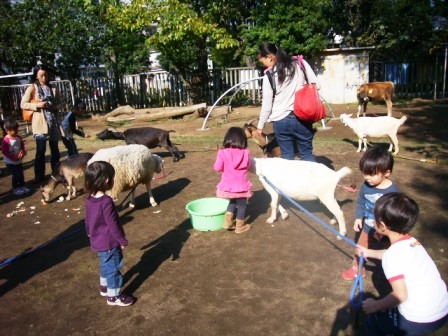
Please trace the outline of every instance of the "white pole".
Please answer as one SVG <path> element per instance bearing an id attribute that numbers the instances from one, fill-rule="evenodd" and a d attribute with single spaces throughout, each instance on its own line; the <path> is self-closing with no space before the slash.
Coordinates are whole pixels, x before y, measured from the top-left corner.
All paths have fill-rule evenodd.
<path id="1" fill-rule="evenodd" d="M 448 48 L 448 44 L 445 44 L 445 52 L 444 69 L 443 83 L 442 90 L 442 99 L 446 98 L 445 97 L 446 84 L 447 66 Z"/>
<path id="2" fill-rule="evenodd" d="M 9 75 L 0 76 L 0 79 L 6 78 L 17 77 L 23 77 L 28 76 L 33 74 L 33 72 L 28 72 L 30 73 L 24 73 Z"/>
<path id="3" fill-rule="evenodd" d="M 207 116 L 206 116 L 201 129 L 202 131 L 206 129 L 205 126 L 210 115 L 213 110 L 219 101 L 226 95 L 235 88 L 241 85 L 243 85 L 249 82 L 262 79 L 264 77 L 256 77 L 258 78 L 253 78 L 249 80 L 239 83 L 233 86 L 220 96 L 216 102 L 215 102 L 210 110 L 207 114 Z"/>

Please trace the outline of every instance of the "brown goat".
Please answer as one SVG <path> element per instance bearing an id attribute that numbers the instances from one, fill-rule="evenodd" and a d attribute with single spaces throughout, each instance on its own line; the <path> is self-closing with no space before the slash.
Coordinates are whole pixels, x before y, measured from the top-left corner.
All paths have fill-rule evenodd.
<path id="1" fill-rule="evenodd" d="M 63 161 L 61 161 L 53 174 L 46 185 L 41 188 L 42 199 L 46 202 L 48 202 L 54 190 L 58 184 L 63 183 L 66 187 L 68 191 L 66 199 L 69 200 L 73 197 L 76 197 L 76 189 L 74 185 L 74 179 L 84 176 L 85 171 L 86 169 L 87 163 L 93 155 L 92 153 L 81 153 L 72 156 Z"/>
<path id="2" fill-rule="evenodd" d="M 247 138 L 252 138 L 255 143 L 263 150 L 265 157 L 280 157 L 281 153 L 280 148 L 276 140 L 274 133 L 266 134 L 263 133 L 260 135 L 256 133 L 257 127 L 252 123 L 257 119 L 253 119 L 244 125 L 243 129 Z"/>
<path id="3" fill-rule="evenodd" d="M 375 82 L 362 84 L 357 90 L 358 106 L 357 118 L 363 110 L 363 116 L 365 116 L 366 111 L 367 107 L 367 103 L 371 100 L 379 100 L 383 99 L 386 103 L 387 107 L 387 116 L 392 117 L 392 100 L 394 93 L 395 86 L 393 82 L 389 81 L 385 82 Z"/>

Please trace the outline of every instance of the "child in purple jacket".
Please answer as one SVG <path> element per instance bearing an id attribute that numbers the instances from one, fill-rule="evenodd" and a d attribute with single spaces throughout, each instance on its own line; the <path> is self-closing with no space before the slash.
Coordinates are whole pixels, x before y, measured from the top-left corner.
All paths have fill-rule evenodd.
<path id="1" fill-rule="evenodd" d="M 87 236 L 89 236 L 92 250 L 98 253 L 100 261 L 100 292 L 101 296 L 107 296 L 107 305 L 126 306 L 132 305 L 136 298 L 120 293 L 123 280 L 120 270 L 123 264 L 123 255 L 122 251 L 128 244 L 124 231 L 119 221 L 119 216 L 114 203 L 111 197 L 104 193 L 113 187 L 115 171 L 113 167 L 110 163 L 102 161 L 96 161 L 87 166 L 85 177 L 85 188 L 88 195 L 86 202 L 86 214 L 85 219 Z"/>
<path id="2" fill-rule="evenodd" d="M 235 230 L 236 233 L 246 232 L 250 229 L 250 225 L 245 223 L 245 214 L 247 199 L 252 196 L 251 190 L 252 184 L 248 179 L 248 171 L 251 163 L 250 158 L 250 153 L 247 147 L 247 139 L 243 129 L 239 127 L 230 127 L 226 134 L 223 143 L 224 148 L 219 150 L 214 165 L 214 170 L 222 173 L 221 180 L 217 186 L 217 197 L 229 199 L 230 200 L 225 217 L 225 221 L 223 227 L 228 230 Z M 236 226 L 233 222 L 233 217 L 236 210 Z"/>

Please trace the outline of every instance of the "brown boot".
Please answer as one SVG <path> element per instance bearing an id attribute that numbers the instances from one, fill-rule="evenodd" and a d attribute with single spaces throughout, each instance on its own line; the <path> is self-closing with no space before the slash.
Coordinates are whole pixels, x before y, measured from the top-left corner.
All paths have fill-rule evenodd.
<path id="1" fill-rule="evenodd" d="M 231 212 L 226 212 L 225 215 L 224 221 L 223 228 L 227 230 L 233 230 L 235 229 L 235 225 L 233 222 L 233 213 Z"/>
<path id="2" fill-rule="evenodd" d="M 247 231 L 251 228 L 249 224 L 245 224 L 245 221 L 240 219 L 236 219 L 236 226 L 235 233 L 242 233 Z"/>

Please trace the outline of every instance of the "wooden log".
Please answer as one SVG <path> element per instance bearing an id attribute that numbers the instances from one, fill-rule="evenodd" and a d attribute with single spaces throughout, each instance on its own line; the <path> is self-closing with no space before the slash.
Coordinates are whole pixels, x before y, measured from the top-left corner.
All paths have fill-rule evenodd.
<path id="1" fill-rule="evenodd" d="M 206 103 L 203 103 L 190 106 L 180 107 L 163 108 L 149 109 L 141 109 L 135 110 L 135 113 L 131 114 L 126 114 L 122 113 L 117 116 L 116 114 L 111 116 L 107 115 L 106 120 L 109 122 L 116 122 L 133 120 L 144 121 L 148 121 L 161 119 L 173 117 L 182 116 L 187 114 L 191 114 L 203 109 L 206 109 Z M 113 113 L 114 111 L 110 112 Z"/>

